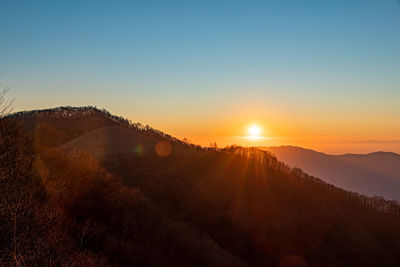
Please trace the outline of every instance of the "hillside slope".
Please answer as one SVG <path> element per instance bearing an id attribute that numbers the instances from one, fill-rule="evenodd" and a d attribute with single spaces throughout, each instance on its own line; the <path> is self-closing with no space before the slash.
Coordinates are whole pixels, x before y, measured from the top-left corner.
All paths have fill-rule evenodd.
<path id="1" fill-rule="evenodd" d="M 369 198 L 334 187 L 280 162 L 272 154 L 252 148 L 231 147 L 217 151 L 186 144 L 170 136 L 148 127 L 141 127 L 112 120 L 116 125 L 102 125 L 78 135 L 71 129 L 71 136 L 77 136 L 62 144 L 55 134 L 54 144 L 32 142 L 33 151 L 18 150 L 20 154 L 33 161 L 19 175 L 25 179 L 24 188 L 33 192 L 23 205 L 31 213 L 19 212 L 16 228 L 19 234 L 16 242 L 8 242 L 5 238 L 0 244 L 8 252 L 0 258 L 1 262 L 12 262 L 18 259 L 29 265 L 47 265 L 50 259 L 53 264 L 117 265 L 162 266 L 353 266 L 397 266 L 400 262 L 400 207 L 392 202 Z M 57 113 L 58 122 L 48 124 L 52 131 L 42 131 L 42 138 L 48 133 L 62 132 L 71 121 Z M 155 151 L 159 141 L 171 144 L 171 153 L 161 155 Z M 3 229 L 13 229 L 13 220 L 6 222 L 0 221 L 0 235 L 9 236 Z M 37 133 L 31 129 L 26 137 L 20 136 L 18 140 L 35 141 Z M 20 244 L 24 240 L 26 249 L 15 252 L 13 244 Z M 44 229 L 40 236 L 44 239 L 36 243 L 35 229 Z M 1 218 L 5 218 L 9 210 L 0 206 Z M 16 200 L 8 193 L 6 204 Z M 4 173 L 2 168 L 0 173 L 6 177 L 17 172 Z M 1 179 L 9 184 L 16 179 Z M 24 221 L 30 222 L 31 230 L 25 226 Z M 13 164 L 15 169 L 21 168 L 21 164 Z M 1 136 L 16 136 L 5 132 Z M 18 187 L 8 187 L 14 192 Z M 110 118 L 104 113 L 105 122 Z M 28 194 L 20 194 L 24 200 Z"/>

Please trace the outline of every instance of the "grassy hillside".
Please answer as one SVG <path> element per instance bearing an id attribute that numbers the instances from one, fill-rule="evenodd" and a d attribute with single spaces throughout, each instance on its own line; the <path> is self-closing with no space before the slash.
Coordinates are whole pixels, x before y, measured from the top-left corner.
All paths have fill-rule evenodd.
<path id="1" fill-rule="evenodd" d="M 2 122 L 2 142 L 1 178 L 3 194 L 0 210 L 1 215 L 0 228 L 1 263 L 6 265 L 18 262 L 29 265 L 69 264 L 86 265 L 196 266 L 397 266 L 400 262 L 400 207 L 392 202 L 369 198 L 334 187 L 280 162 L 269 153 L 254 149 L 231 147 L 217 151 L 187 144 L 151 128 L 127 122 L 95 109 L 73 109 L 74 119 L 61 109 L 15 115 Z M 160 141 L 170 143 L 170 152 L 162 155 L 155 150 Z M 10 126 L 13 122 L 22 123 L 22 128 Z M 37 128 L 41 123 L 46 123 L 46 129 Z M 51 142 L 43 142 L 47 135 Z M 83 123 L 74 123 L 76 118 Z"/>

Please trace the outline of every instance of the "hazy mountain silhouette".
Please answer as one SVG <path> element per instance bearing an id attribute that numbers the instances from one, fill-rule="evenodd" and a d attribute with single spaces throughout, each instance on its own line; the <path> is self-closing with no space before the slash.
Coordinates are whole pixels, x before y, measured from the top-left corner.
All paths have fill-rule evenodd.
<path id="1" fill-rule="evenodd" d="M 0 193 L 3 199 L 0 204 L 0 262 L 4 265 L 19 265 L 145 266 L 392 266 L 400 264 L 400 205 L 378 198 L 370 198 L 335 187 L 297 169 L 292 169 L 270 153 L 258 149 L 233 146 L 218 150 L 188 144 L 150 127 L 131 122 L 98 109 L 90 108 L 63 108 L 14 114 L 0 123 L 1 136 L 0 151 L 7 152 L 0 162 Z M 159 143 L 170 145 L 168 153 L 157 153 Z"/>
<path id="2" fill-rule="evenodd" d="M 307 173 L 318 177 L 327 182 L 339 187 L 371 196 L 382 196 L 388 199 L 395 199 L 400 200 L 400 155 L 395 153 L 387 152 L 378 152 L 367 154 L 358 154 L 330 155 L 304 148 L 291 146 L 282 146 L 278 147 L 263 147 L 262 149 L 272 152 L 282 161 L 293 167 L 298 167 L 302 169 Z"/>

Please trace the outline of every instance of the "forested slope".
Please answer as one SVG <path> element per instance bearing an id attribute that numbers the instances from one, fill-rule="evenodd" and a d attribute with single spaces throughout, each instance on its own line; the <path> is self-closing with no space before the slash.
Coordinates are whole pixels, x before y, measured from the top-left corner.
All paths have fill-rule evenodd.
<path id="1" fill-rule="evenodd" d="M 170 266 L 269 266 L 397 266 L 400 262 L 400 224 L 399 207 L 393 202 L 370 198 L 334 187 L 278 161 L 272 154 L 253 148 L 229 147 L 218 150 L 187 144 L 150 127 L 130 122 L 93 108 L 59 108 L 59 109 L 17 114 L 1 121 L 2 152 L 1 171 L 2 191 L 0 233 L 1 263 L 6 265 L 18 262 L 30 265 L 56 264 Z M 170 154 L 161 156 L 154 149 L 160 141 L 170 143 Z M 126 138 L 126 150 L 120 143 L 113 147 L 113 142 L 120 142 Z M 142 150 L 130 149 L 140 145 Z"/>

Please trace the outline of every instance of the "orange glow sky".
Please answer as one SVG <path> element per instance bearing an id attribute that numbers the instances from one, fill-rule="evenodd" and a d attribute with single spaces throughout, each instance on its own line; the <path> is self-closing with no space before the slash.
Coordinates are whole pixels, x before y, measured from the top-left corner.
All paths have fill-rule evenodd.
<path id="1" fill-rule="evenodd" d="M 187 138 L 194 143 L 200 144 L 206 146 L 215 141 L 221 147 L 232 144 L 237 144 L 247 146 L 267 146 L 294 145 L 312 149 L 332 154 L 353 153 L 366 153 L 376 151 L 387 151 L 400 152 L 400 140 L 395 133 L 400 133 L 400 124 L 398 121 L 389 119 L 385 121 L 381 119 L 361 118 L 342 117 L 342 119 L 334 119 L 326 120 L 322 117 L 312 117 L 309 115 L 294 114 L 290 115 L 276 113 L 268 115 L 251 116 L 243 112 L 243 115 L 238 114 L 233 116 L 225 115 L 220 118 L 210 119 L 203 121 L 199 120 L 195 121 L 186 121 L 182 124 L 179 120 L 175 125 L 167 125 L 162 121 L 154 123 L 176 136 L 183 138 Z M 248 127 L 253 124 L 259 125 L 262 129 L 262 138 L 254 140 L 247 138 L 248 134 Z"/>

